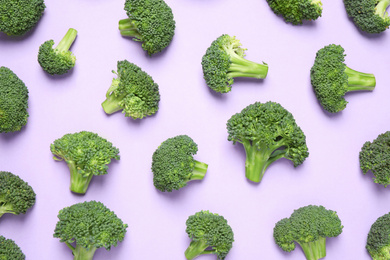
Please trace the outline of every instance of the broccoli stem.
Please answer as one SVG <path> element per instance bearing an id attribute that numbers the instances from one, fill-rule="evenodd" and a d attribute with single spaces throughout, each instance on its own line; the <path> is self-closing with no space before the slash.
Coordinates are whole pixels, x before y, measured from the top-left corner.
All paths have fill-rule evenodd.
<path id="1" fill-rule="evenodd" d="M 266 78 L 268 71 L 268 65 L 264 63 L 265 64 L 261 64 L 254 62 L 250 61 L 237 55 L 234 51 L 230 52 L 229 52 L 231 64 L 230 65 L 228 72 L 229 77 L 235 78 L 236 77 L 246 77 L 253 78 L 262 79 Z"/>
<path id="2" fill-rule="evenodd" d="M 317 260 L 325 257 L 326 255 L 326 238 L 320 237 L 319 238 L 319 239 L 315 241 L 306 243 L 299 243 L 303 250 L 307 260 Z"/>
<path id="3" fill-rule="evenodd" d="M 207 245 L 207 241 L 201 240 L 197 241 L 192 241 L 189 246 L 186 250 L 185 252 L 185 256 L 187 260 L 191 260 L 202 254 L 210 254 L 214 252 L 210 250 L 206 251 L 205 251 L 209 246 Z"/>
<path id="4" fill-rule="evenodd" d="M 131 19 L 127 18 L 128 19 L 123 19 L 119 21 L 119 29 L 122 36 L 131 37 L 135 37 L 139 39 L 141 39 L 141 36 L 138 31 L 135 25 L 133 24 Z"/>
<path id="5" fill-rule="evenodd" d="M 6 204 L 2 204 L 0 201 L 0 218 L 6 213 L 16 214 L 16 213 L 13 209 L 11 205 Z"/>
<path id="6" fill-rule="evenodd" d="M 346 67 L 345 72 L 347 74 L 348 78 L 348 92 L 353 91 L 372 90 L 375 88 L 376 82 L 375 76 L 372 74 L 364 73 L 351 69 L 348 67 Z"/>
<path id="7" fill-rule="evenodd" d="M 387 15 L 386 10 L 390 4 L 390 0 L 380 0 L 376 6 L 376 10 L 375 14 L 376 14 L 383 18 L 386 18 Z"/>
<path id="8" fill-rule="evenodd" d="M 70 47 L 73 43 L 77 35 L 77 30 L 70 28 L 67 32 L 66 34 L 59 43 L 55 49 L 60 52 L 67 51 L 68 51 Z"/>
<path id="9" fill-rule="evenodd" d="M 246 174 L 246 178 L 254 182 L 259 183 L 262 179 L 266 170 L 269 166 L 271 164 L 275 161 L 281 158 L 285 157 L 285 150 L 276 150 L 284 145 L 279 140 L 278 144 L 272 147 L 261 146 L 259 150 L 248 141 L 243 142 L 246 153 L 246 160 L 245 164 Z"/>
<path id="10" fill-rule="evenodd" d="M 204 177 L 206 173 L 208 168 L 208 164 L 194 160 L 195 166 L 195 167 L 193 171 L 190 176 L 189 181 L 194 180 L 202 180 Z"/>
<path id="11" fill-rule="evenodd" d="M 90 174 L 86 177 L 79 173 L 74 162 L 72 161 L 67 162 L 67 163 L 70 170 L 71 179 L 70 188 L 71 191 L 77 193 L 81 194 L 85 194 L 88 188 L 90 182 L 94 174 Z"/>
<path id="12" fill-rule="evenodd" d="M 73 249 L 74 260 L 92 260 L 95 252 L 97 249 L 98 248 L 92 247 L 91 249 L 87 249 L 81 246 L 77 245 L 76 244 L 76 248 Z"/>

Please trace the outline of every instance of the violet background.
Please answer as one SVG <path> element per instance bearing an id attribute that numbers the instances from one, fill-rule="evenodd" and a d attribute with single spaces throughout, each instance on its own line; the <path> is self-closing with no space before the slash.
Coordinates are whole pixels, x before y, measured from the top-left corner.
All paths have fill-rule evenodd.
<path id="1" fill-rule="evenodd" d="M 101 201 L 118 215 L 129 227 L 124 241 L 109 251 L 100 248 L 93 259 L 185 259 L 184 252 L 190 241 L 185 232 L 185 220 L 199 210 L 206 210 L 223 215 L 235 231 L 235 241 L 227 259 L 305 259 L 300 247 L 290 253 L 285 253 L 273 242 L 273 227 L 276 222 L 292 213 L 294 209 L 311 204 L 322 205 L 337 212 L 344 226 L 343 233 L 338 238 L 327 239 L 327 259 L 370 259 L 365 247 L 367 233 L 372 223 L 380 216 L 390 211 L 390 190 L 373 183 L 371 172 L 365 177 L 359 167 L 358 155 L 363 143 L 388 130 L 390 115 L 389 110 L 390 80 L 388 76 L 390 31 L 378 35 L 370 35 L 360 32 L 347 16 L 342 1 L 323 1 L 323 16 L 314 22 L 308 22 L 301 26 L 292 26 L 273 13 L 265 0 L 166 0 L 173 10 L 177 26 L 173 41 L 165 51 L 149 58 L 137 42 L 121 37 L 117 28 L 118 20 L 127 17 L 123 8 L 124 1 L 91 0 L 76 0 L 58 1 L 46 0 L 47 7 L 42 18 L 34 30 L 21 38 L 12 38 L 0 34 L 0 66 L 9 66 L 25 83 L 30 91 L 28 124 L 20 133 L 0 134 L 0 170 L 13 172 L 29 183 L 37 194 L 36 205 L 24 215 L 4 215 L 0 220 L 0 234 L 16 241 L 29 259 L 72 259 L 71 251 L 53 235 L 59 209 L 76 203 L 92 200 Z M 270 100 L 278 102 L 293 114 L 298 124 L 306 134 L 310 155 L 301 166 L 294 168 L 290 161 L 283 159 L 271 165 L 260 184 L 253 184 L 245 179 L 245 153 L 241 144 L 234 145 L 227 140 L 226 122 L 234 114 L 256 101 L 265 102 Z M 319 105 L 310 84 L 309 72 L 317 50 L 331 43 L 340 44 L 347 50 L 346 64 L 353 69 L 376 74 L 377 86 L 373 92 L 347 94 L 346 98 L 349 103 L 344 111 L 335 115 L 327 114 Z M 106 138 L 120 149 L 121 161 L 110 163 L 108 176 L 94 177 L 85 196 L 78 196 L 69 191 L 69 172 L 66 163 L 53 161 L 49 146 L 56 139 L 67 133 L 74 133 L 83 130 L 93 131 Z M 135 121 L 119 113 L 107 117 L 100 105 L 111 82 L 117 61 L 125 59 L 133 62 L 149 73 L 160 86 L 161 101 L 158 113 L 154 116 Z M 237 79 L 230 94 L 218 95 L 206 86 L 202 76 L 201 59 L 210 43 L 223 33 L 237 36 L 247 50 L 247 59 L 269 63 L 269 74 L 265 80 Z M 187 134 L 197 142 L 199 149 L 196 159 L 208 163 L 209 168 L 204 180 L 190 183 L 187 187 L 173 193 L 162 193 L 154 189 L 150 167 L 153 152 L 162 141 L 179 134 Z M 58 43 L 70 27 L 78 29 L 78 36 L 71 49 L 77 58 L 76 66 L 68 75 L 53 78 L 42 70 L 37 61 L 37 50 L 44 41 L 51 39 Z M 212 254 L 198 259 L 216 259 Z"/>

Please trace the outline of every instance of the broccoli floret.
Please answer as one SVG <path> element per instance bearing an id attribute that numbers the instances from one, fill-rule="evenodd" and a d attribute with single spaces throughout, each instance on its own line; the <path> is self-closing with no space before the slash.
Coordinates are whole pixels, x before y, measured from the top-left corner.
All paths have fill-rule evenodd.
<path id="1" fill-rule="evenodd" d="M 14 241 L 10 239 L 6 239 L 6 238 L 0 235 L 0 259 L 5 260 L 25 260 L 26 257 L 20 248 Z"/>
<path id="2" fill-rule="evenodd" d="M 189 181 L 196 180 L 202 180 L 207 172 L 208 165 L 205 163 L 197 161 L 192 157 L 198 152 L 198 146 L 188 135 L 180 135 L 169 139 L 168 139 L 159 146 L 154 153 L 152 159 L 152 168 L 154 185 L 158 190 L 171 192 L 173 190 L 178 190 L 181 188 L 186 186 Z"/>
<path id="3" fill-rule="evenodd" d="M 387 213 L 376 220 L 372 225 L 368 234 L 367 239 L 366 248 L 371 256 L 373 260 L 385 260 L 390 259 L 390 213 Z"/>
<path id="4" fill-rule="evenodd" d="M 390 18 L 386 10 L 390 4 L 390 0 L 344 0 L 346 10 L 349 17 L 352 18 L 356 26 L 362 30 L 368 33 L 380 33 L 384 31 L 389 28 L 390 24 Z"/>
<path id="5" fill-rule="evenodd" d="M 72 134 L 67 134 L 53 142 L 50 147 L 51 151 L 54 155 L 53 160 L 60 161 L 64 160 L 67 164 L 69 168 L 71 177 L 70 190 L 76 193 L 85 194 L 91 180 L 94 175 L 103 175 L 107 174 L 108 166 L 112 159 L 120 160 L 118 148 L 114 147 L 112 143 L 94 133 L 86 131 Z"/>
<path id="6" fill-rule="evenodd" d="M 375 178 L 373 178 L 375 183 L 381 184 L 385 187 L 390 184 L 390 131 L 384 132 L 386 133 L 381 134 L 372 142 L 365 142 L 359 154 L 360 167 L 365 175 L 369 170 L 374 174 Z"/>
<path id="7" fill-rule="evenodd" d="M 35 204 L 36 196 L 35 192 L 29 184 L 23 180 L 18 176 L 6 171 L 0 171 L 0 217 L 2 217 L 5 213 L 9 213 L 17 215 L 24 214 Z"/>
<path id="8" fill-rule="evenodd" d="M 119 29 L 122 36 L 132 37 L 134 41 L 138 41 L 142 42 L 142 48 L 150 55 L 160 52 L 170 44 L 174 35 L 175 25 L 174 17 L 171 8 L 162 0 L 126 0 L 124 8 L 129 18 L 120 20 L 119 23 Z"/>
<path id="9" fill-rule="evenodd" d="M 0 31 L 5 33 L 8 35 L 12 35 L 19 36 L 23 35 L 34 27 L 41 17 L 46 7 L 43 0 L 0 0 Z"/>
<path id="10" fill-rule="evenodd" d="M 23 81 L 20 79 L 18 77 L 13 71 L 6 67 L 0 67 L 0 133 L 5 133 L 9 132 L 20 131 L 22 127 L 26 125 L 29 115 L 27 110 L 28 108 L 28 101 L 29 93 L 27 88 Z"/>
<path id="11" fill-rule="evenodd" d="M 322 13 L 322 4 L 321 0 L 267 0 L 270 7 L 276 15 L 282 15 L 285 21 L 291 23 L 295 25 L 300 24 L 305 20 L 315 20 L 320 17 L 321 17 Z"/>
<path id="12" fill-rule="evenodd" d="M 106 250 L 110 250 L 112 246 L 117 246 L 117 243 L 123 241 L 128 225 L 123 223 L 121 219 L 112 211 L 106 207 L 102 202 L 90 201 L 72 205 L 61 210 L 58 215 L 59 220 L 56 225 L 53 237 L 62 239 L 59 242 L 63 242 L 71 249 L 74 256 L 74 260 L 92 260 L 96 250 L 102 247 L 106 248 Z M 75 246 L 71 245 L 75 242 Z"/>
<path id="13" fill-rule="evenodd" d="M 186 249 L 185 254 L 187 260 L 191 260 L 200 255 L 207 254 L 215 254 L 217 258 L 223 260 L 227 255 L 232 247 L 234 240 L 234 235 L 232 229 L 229 225 L 224 217 L 217 214 L 214 214 L 208 211 L 200 211 L 189 217 L 186 222 L 186 231 L 190 239 L 192 240 L 188 248 Z"/>
<path id="14" fill-rule="evenodd" d="M 126 117 L 130 117 L 133 119 L 138 119 L 155 114 L 158 111 L 160 98 L 159 90 L 159 86 L 153 81 L 152 77 L 142 70 L 136 65 L 125 60 L 123 61 L 118 61 L 117 66 L 117 72 L 113 71 L 117 76 L 117 78 L 112 80 L 112 83 L 106 94 L 106 99 L 102 104 L 103 109 L 108 115 L 116 112 L 122 110 Z"/>
<path id="15" fill-rule="evenodd" d="M 290 252 L 294 250 L 296 246 L 294 242 L 298 243 L 301 247 L 305 255 L 307 260 L 317 260 L 326 256 L 326 238 L 331 237 L 335 237 L 341 234 L 343 227 L 340 220 L 335 211 L 328 210 L 322 206 L 309 205 L 295 210 L 289 218 L 285 218 L 276 223 L 274 230 L 274 238 L 277 245 L 283 250 L 287 252 Z"/>
<path id="16" fill-rule="evenodd" d="M 244 58 L 246 49 L 241 48 L 241 44 L 239 40 L 226 34 L 224 34 L 216 39 L 207 50 L 202 59 L 202 65 L 204 77 L 207 85 L 216 92 L 222 93 L 226 93 L 230 91 L 236 77 L 241 77 L 262 79 L 266 78 L 268 71 L 268 65 L 265 63 L 261 64 L 250 61 Z"/>
<path id="17" fill-rule="evenodd" d="M 246 173 L 246 177 L 253 182 L 260 182 L 268 166 L 275 161 L 281 158 L 289 159 L 293 162 L 295 167 L 301 164 L 309 155 L 306 143 L 306 138 L 300 127 L 296 123 L 293 115 L 276 102 L 270 102 L 264 103 L 257 102 L 246 107 L 241 112 L 234 115 L 227 121 L 228 141 L 238 142 L 243 144 L 246 152 L 246 161 L 245 165 Z"/>
<path id="18" fill-rule="evenodd" d="M 54 42 L 53 40 L 49 40 L 45 42 L 40 46 L 38 54 L 38 61 L 41 67 L 48 73 L 52 75 L 61 75 L 66 73 L 75 66 L 76 58 L 73 54 L 69 49 L 73 43 L 77 35 L 77 30 L 70 28 L 66 34 L 57 46 L 53 49 Z"/>
<path id="19" fill-rule="evenodd" d="M 344 50 L 340 45 L 331 44 L 321 49 L 317 52 L 314 64 L 311 70 L 311 83 L 314 89 L 317 98 L 325 110 L 332 113 L 336 113 L 345 109 L 348 102 L 343 98 L 347 92 L 353 91 L 374 90 L 376 83 L 375 76 L 372 74 L 364 73 L 351 69 L 345 65 L 344 60 L 345 55 Z"/>

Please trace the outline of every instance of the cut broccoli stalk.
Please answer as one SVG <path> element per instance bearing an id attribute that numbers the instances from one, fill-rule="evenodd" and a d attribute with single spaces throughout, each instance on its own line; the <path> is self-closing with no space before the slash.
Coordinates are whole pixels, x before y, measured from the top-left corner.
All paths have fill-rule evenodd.
<path id="1" fill-rule="evenodd" d="M 380 17 L 385 18 L 389 15 L 388 14 L 386 11 L 390 4 L 390 0 L 379 0 L 377 5 L 376 6 L 376 10 L 375 14 L 379 15 Z"/>
<path id="2" fill-rule="evenodd" d="M 98 248 L 93 247 L 90 249 L 89 250 L 81 246 L 77 245 L 74 247 L 70 244 L 66 242 L 65 242 L 68 247 L 72 250 L 74 256 L 74 260 L 92 260 L 95 252 L 97 249 Z"/>
<path id="3" fill-rule="evenodd" d="M 59 52 L 64 52 L 68 51 L 75 40 L 75 39 L 77 35 L 77 30 L 70 28 L 67 32 L 66 34 L 59 43 L 55 49 Z"/>
<path id="4" fill-rule="evenodd" d="M 81 194 L 85 194 L 88 188 L 89 184 L 91 180 L 94 175 L 90 174 L 85 177 L 84 175 L 79 173 L 74 162 L 70 161 L 67 164 L 69 168 L 71 177 L 70 188 L 71 191 L 77 193 Z"/>
<path id="5" fill-rule="evenodd" d="M 275 161 L 281 158 L 285 157 L 285 149 L 278 150 L 279 148 L 283 148 L 283 144 L 280 142 L 276 145 L 274 147 L 268 148 L 265 146 L 261 146 L 259 149 L 250 143 L 250 141 L 243 142 L 246 153 L 246 161 L 245 165 L 246 173 L 246 177 L 250 180 L 254 182 L 259 183 L 262 179 L 266 170 L 269 166 L 271 164 Z"/>
<path id="6" fill-rule="evenodd" d="M 232 51 L 228 51 L 230 58 L 231 63 L 227 75 L 232 78 L 239 77 L 248 77 L 253 78 L 262 79 L 266 78 L 268 71 L 268 65 L 264 63 L 262 64 L 256 63 L 239 56 L 234 52 L 236 51 L 230 50 Z"/>
<path id="7" fill-rule="evenodd" d="M 376 80 L 374 75 L 373 74 L 365 73 L 360 72 L 349 68 L 350 67 L 346 67 L 345 72 L 347 74 L 348 78 L 348 92 L 351 91 L 362 91 L 366 90 L 370 91 L 374 89 L 376 85 Z"/>
<path id="8" fill-rule="evenodd" d="M 209 246 L 207 245 L 207 241 L 203 240 L 198 240 L 200 241 L 192 241 L 189 246 L 186 250 L 185 252 L 185 256 L 187 260 L 191 260 L 195 258 L 200 255 L 207 254 L 211 254 L 215 253 L 215 250 L 206 250 Z"/>
<path id="9" fill-rule="evenodd" d="M 193 171 L 188 179 L 188 181 L 197 180 L 201 180 L 205 177 L 206 171 L 207 173 L 208 164 L 194 160 L 195 166 L 194 170 Z"/>
<path id="10" fill-rule="evenodd" d="M 325 257 L 326 255 L 326 238 L 320 237 L 319 238 L 319 239 L 315 241 L 306 243 L 299 243 L 303 250 L 307 260 L 317 260 Z"/>
<path id="11" fill-rule="evenodd" d="M 133 24 L 131 19 L 127 18 L 129 19 L 123 19 L 119 21 L 119 29 L 122 36 L 130 37 L 134 37 L 141 40 L 142 38 L 138 30 L 134 24 Z"/>
<path id="12" fill-rule="evenodd" d="M 2 201 L 0 197 L 0 218 L 6 213 L 16 214 L 13 209 L 12 206 L 5 204 L 6 203 Z"/>
<path id="13" fill-rule="evenodd" d="M 121 110 L 124 108 L 121 105 L 120 107 L 120 103 L 126 95 L 126 93 L 122 96 L 116 96 L 112 94 L 112 95 L 110 94 L 114 91 L 119 87 L 120 80 L 118 79 L 113 79 L 110 87 L 106 93 L 106 99 L 102 104 L 103 109 L 107 114 L 111 114 Z M 112 72 L 116 74 L 116 72 L 114 71 Z"/>

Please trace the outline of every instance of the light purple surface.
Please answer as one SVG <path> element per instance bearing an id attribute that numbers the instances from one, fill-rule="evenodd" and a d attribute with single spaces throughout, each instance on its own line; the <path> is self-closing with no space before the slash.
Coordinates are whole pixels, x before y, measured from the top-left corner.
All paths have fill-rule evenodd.
<path id="1" fill-rule="evenodd" d="M 58 211 L 64 207 L 80 202 L 92 200 L 101 201 L 118 215 L 129 227 L 124 241 L 110 251 L 99 249 L 93 259 L 136 259 L 185 260 L 184 252 L 190 241 L 185 232 L 185 222 L 188 216 L 200 210 L 209 210 L 224 216 L 234 230 L 235 242 L 226 260 L 249 259 L 304 259 L 301 248 L 287 254 L 277 247 L 272 237 L 274 224 L 281 219 L 290 215 L 294 209 L 311 204 L 322 205 L 337 212 L 344 226 L 343 234 L 327 241 L 327 259 L 337 260 L 354 259 L 371 259 L 365 249 L 366 237 L 372 223 L 380 216 L 390 211 L 390 190 L 373 183 L 371 173 L 364 177 L 359 167 L 358 155 L 363 143 L 390 129 L 389 31 L 379 36 L 370 36 L 360 32 L 348 18 L 341 0 L 324 2 L 323 16 L 315 22 L 309 22 L 302 26 L 292 26 L 273 14 L 265 0 L 166 0 L 173 10 L 177 26 L 172 44 L 162 53 L 149 58 L 139 44 L 121 36 L 117 28 L 118 20 L 126 17 L 122 1 L 94 0 L 77 0 L 59 1 L 47 0 L 45 13 L 35 29 L 22 39 L 12 39 L 0 34 L 0 66 L 8 66 L 24 81 L 30 91 L 29 108 L 30 116 L 26 127 L 17 134 L 0 134 L 0 170 L 13 172 L 29 182 L 37 194 L 37 204 L 24 215 L 4 215 L 0 220 L 0 234 L 16 241 L 29 259 L 72 260 L 72 254 L 65 244 L 53 237 Z M 245 179 L 245 153 L 241 144 L 234 145 L 227 140 L 226 122 L 234 114 L 256 101 L 270 101 L 278 102 L 291 112 L 306 135 L 310 156 L 301 166 L 294 168 L 290 161 L 283 159 L 271 165 L 260 184 L 253 184 Z M 374 91 L 347 95 L 348 107 L 338 115 L 329 115 L 322 110 L 316 99 L 310 83 L 309 73 L 317 50 L 331 43 L 340 44 L 347 50 L 346 64 L 353 69 L 376 74 L 377 86 Z M 83 130 L 95 132 L 109 140 L 120 149 L 121 161 L 110 163 L 108 176 L 94 177 L 85 196 L 78 196 L 69 191 L 70 174 L 65 163 L 53 161 L 49 146 L 58 137 Z M 107 117 L 100 105 L 114 75 L 110 71 L 116 68 L 116 61 L 125 59 L 133 62 L 149 73 L 160 86 L 161 101 L 158 113 L 154 116 L 135 121 L 119 113 Z M 218 95 L 209 90 L 202 77 L 201 59 L 210 43 L 223 33 L 237 36 L 247 50 L 247 59 L 269 63 L 269 74 L 265 81 L 238 79 L 229 94 Z M 170 194 L 157 191 L 153 185 L 150 167 L 153 152 L 163 140 L 181 134 L 187 134 L 198 143 L 199 151 L 195 158 L 210 165 L 204 181 L 193 182 L 181 190 Z M 37 61 L 37 52 L 40 45 L 49 38 L 58 43 L 70 26 L 78 30 L 78 36 L 71 49 L 77 58 L 76 66 L 68 75 L 60 77 L 51 77 L 42 70 Z M 209 255 L 198 259 L 211 260 L 217 257 Z"/>

